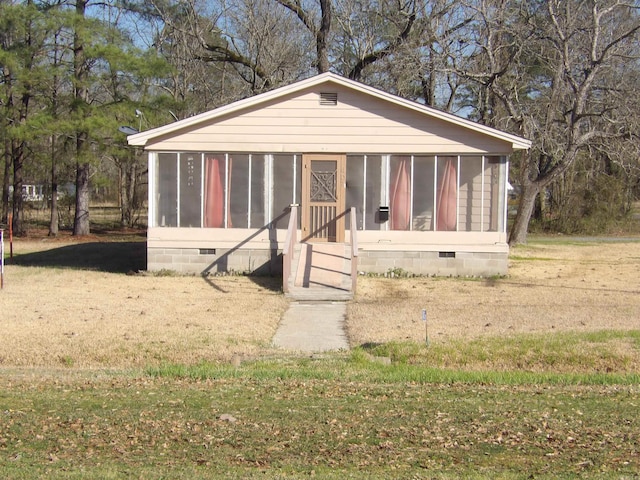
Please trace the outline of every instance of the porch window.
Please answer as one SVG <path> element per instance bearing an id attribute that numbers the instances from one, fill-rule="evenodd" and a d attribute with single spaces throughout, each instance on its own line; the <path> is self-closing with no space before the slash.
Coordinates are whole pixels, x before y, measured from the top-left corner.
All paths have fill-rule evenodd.
<path id="1" fill-rule="evenodd" d="M 479 156 L 462 157 L 460 167 L 460 189 L 459 200 L 460 204 L 458 221 L 460 230 L 465 231 L 483 231 L 482 221 L 485 215 L 490 215 L 491 205 L 483 200 L 483 189 L 491 189 L 491 183 L 483 176 L 483 157 Z M 485 227 L 484 231 L 488 231 Z"/>
<path id="2" fill-rule="evenodd" d="M 178 226 L 177 210 L 178 204 L 177 198 L 178 193 L 177 182 L 178 175 L 177 154 L 173 153 L 159 153 L 156 158 L 154 175 L 156 187 L 153 191 L 154 196 L 152 202 L 155 208 L 155 215 L 152 216 L 154 225 L 159 226 L 174 227 Z"/>
<path id="3" fill-rule="evenodd" d="M 446 156 L 437 158 L 437 173 L 438 179 L 436 201 L 436 231 L 454 231 L 458 230 L 458 198 L 459 194 L 458 183 L 458 173 L 460 169 L 458 158 L 457 156 Z"/>
<path id="4" fill-rule="evenodd" d="M 433 188 L 435 176 L 435 157 L 431 156 L 413 156 L 413 203 L 412 230 L 425 231 L 433 230 L 433 216 L 435 201 L 434 190 Z"/>
<path id="5" fill-rule="evenodd" d="M 179 165 L 179 203 L 180 207 L 179 216 L 180 225 L 188 227 L 200 227 L 201 210 L 200 208 L 201 196 L 201 187 L 202 163 L 199 155 L 188 154 L 180 156 Z"/>
<path id="6" fill-rule="evenodd" d="M 358 216 L 358 230 L 466 231 L 505 231 L 504 215 L 506 163 L 505 157 L 468 156 L 391 155 L 387 156 L 349 155 L 347 160 L 346 208 L 356 207 Z M 384 205 L 389 207 L 389 221 L 382 221 L 379 216 L 379 208 Z"/>
<path id="7" fill-rule="evenodd" d="M 506 185 L 507 165 L 503 157 L 492 156 L 484 158 L 483 175 L 484 191 L 483 200 L 482 231 L 499 232 L 506 231 Z"/>
<path id="8" fill-rule="evenodd" d="M 286 222 L 288 218 L 289 206 L 294 203 L 299 205 L 301 201 L 301 174 L 302 156 L 289 154 L 285 155 L 272 155 L 273 174 L 272 179 L 272 186 L 273 198 L 271 208 L 271 221 L 276 221 L 278 228 L 286 228 Z M 300 225 L 300 217 L 298 221 Z"/>
<path id="9" fill-rule="evenodd" d="M 285 217 L 291 203 L 300 203 L 301 193 L 301 155 L 289 154 L 272 155 L 258 154 L 233 154 L 218 152 L 185 152 L 181 153 L 156 153 L 150 165 L 153 182 L 151 186 L 150 222 L 152 226 L 179 227 L 244 228 L 261 228 L 273 221 L 277 221 Z"/>
<path id="10" fill-rule="evenodd" d="M 228 227 L 232 227 L 232 221 L 230 217 L 230 206 L 229 202 L 230 196 L 229 182 L 232 169 L 232 160 L 227 155 L 220 153 L 208 153 L 204 155 L 204 165 L 205 173 L 204 177 L 203 194 L 204 198 L 202 211 L 203 221 L 202 223 L 204 227 L 218 228 Z M 181 227 L 187 226 L 183 222 L 179 222 Z"/>
<path id="11" fill-rule="evenodd" d="M 346 191 L 345 204 L 347 211 L 352 207 L 356 207 L 357 226 L 357 230 L 380 230 L 380 224 L 377 212 L 381 204 L 382 192 L 382 179 L 381 175 L 382 161 L 382 155 L 348 155 L 346 167 Z M 345 219 L 345 228 L 350 230 L 350 217 L 348 214 Z"/>

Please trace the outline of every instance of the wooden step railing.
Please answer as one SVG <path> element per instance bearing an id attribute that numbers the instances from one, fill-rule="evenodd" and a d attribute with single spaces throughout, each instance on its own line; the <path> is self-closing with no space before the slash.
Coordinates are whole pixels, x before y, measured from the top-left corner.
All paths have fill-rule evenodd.
<path id="1" fill-rule="evenodd" d="M 352 292 L 354 295 L 356 291 L 357 281 L 357 271 L 358 255 L 357 232 L 357 227 L 356 208 L 351 206 L 350 213 L 350 225 L 351 247 L 351 274 L 352 288 Z"/>
<path id="2" fill-rule="evenodd" d="M 290 210 L 290 216 L 282 254 L 283 260 L 283 274 L 282 287 L 284 293 L 289 293 L 292 273 L 292 263 L 295 250 L 295 246 L 298 241 L 298 226 L 297 222 L 298 214 L 298 205 L 291 205 Z M 357 286 L 358 242 L 357 241 L 357 220 L 355 207 L 351 207 L 350 212 L 350 235 L 351 241 L 350 252 L 351 274 L 351 289 L 354 294 Z"/>
<path id="3" fill-rule="evenodd" d="M 290 215 L 285 242 L 283 249 L 283 289 L 284 293 L 288 293 L 289 291 L 290 280 L 292 271 L 292 262 L 294 254 L 295 246 L 297 242 L 298 230 L 297 220 L 298 216 L 298 205 L 291 205 L 290 210 Z"/>

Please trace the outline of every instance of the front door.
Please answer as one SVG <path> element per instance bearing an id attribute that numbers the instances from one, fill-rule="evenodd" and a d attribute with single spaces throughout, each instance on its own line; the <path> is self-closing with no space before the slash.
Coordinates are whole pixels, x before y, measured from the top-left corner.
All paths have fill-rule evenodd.
<path id="1" fill-rule="evenodd" d="M 302 241 L 325 242 L 344 242 L 345 219 L 344 215 L 345 207 L 345 200 L 346 156 L 333 154 L 311 154 L 303 156 L 302 218 Z"/>

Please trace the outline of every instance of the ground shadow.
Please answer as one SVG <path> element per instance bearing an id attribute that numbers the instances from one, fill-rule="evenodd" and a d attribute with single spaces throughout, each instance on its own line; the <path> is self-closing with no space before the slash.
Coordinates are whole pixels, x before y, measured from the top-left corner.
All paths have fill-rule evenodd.
<path id="1" fill-rule="evenodd" d="M 365 351 L 370 353 L 375 350 L 375 349 L 384 345 L 386 345 L 384 343 L 376 342 L 367 342 L 360 345 L 359 344 L 359 348 Z"/>
<path id="2" fill-rule="evenodd" d="M 15 255 L 12 260 L 6 259 L 7 264 L 37 267 L 53 267 L 83 270 L 93 270 L 114 273 L 122 273 L 137 272 L 146 269 L 146 241 L 138 242 L 93 242 L 74 244 L 37 252 Z"/>
<path id="3" fill-rule="evenodd" d="M 267 290 L 277 292 L 282 290 L 282 254 L 277 251 L 278 247 L 277 232 L 278 223 L 289 217 L 289 210 L 288 208 L 268 224 L 254 232 L 236 245 L 225 252 L 218 257 L 201 272 L 201 275 L 207 284 L 213 288 L 223 293 L 227 293 L 222 288 L 215 284 L 215 276 L 219 274 L 223 274 L 228 272 L 229 257 L 262 233 L 267 230 L 270 246 L 270 260 L 259 266 L 246 275 L 254 283 Z"/>

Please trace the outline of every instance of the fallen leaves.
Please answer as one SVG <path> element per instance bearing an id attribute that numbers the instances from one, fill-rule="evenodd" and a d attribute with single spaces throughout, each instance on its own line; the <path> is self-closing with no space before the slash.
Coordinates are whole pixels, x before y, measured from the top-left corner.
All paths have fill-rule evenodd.
<path id="1" fill-rule="evenodd" d="M 240 378 L 192 382 L 188 380 L 111 378 L 87 381 L 70 379 L 39 384 L 14 382 L 9 390 L 0 376 L 0 397 L 4 410 L 0 412 L 0 469 L 6 461 L 29 468 L 55 464 L 57 468 L 98 468 L 102 465 L 124 465 L 134 473 L 150 465 L 178 467 L 205 466 L 209 472 L 242 472 L 246 469 L 277 470 L 284 466 L 298 474 L 314 469 L 319 476 L 325 467 L 358 473 L 396 470 L 391 476 L 408 477 L 426 468 L 463 477 L 475 468 L 497 472 L 565 472 L 569 474 L 598 473 L 602 469 L 622 475 L 638 470 L 639 428 L 635 413 L 640 397 L 637 387 L 591 387 L 458 385 L 425 385 L 400 382 L 386 384 L 332 380 L 263 380 Z"/>

